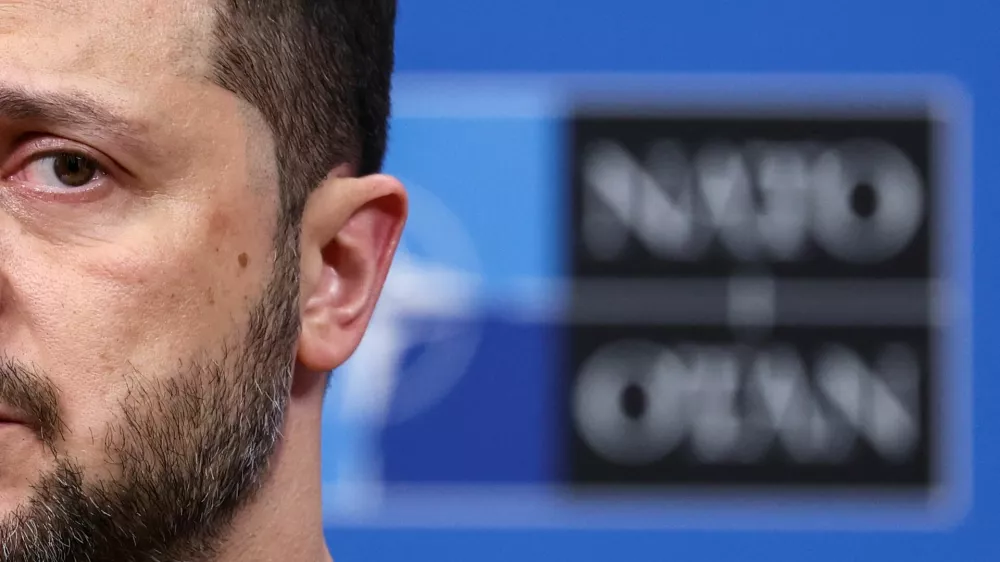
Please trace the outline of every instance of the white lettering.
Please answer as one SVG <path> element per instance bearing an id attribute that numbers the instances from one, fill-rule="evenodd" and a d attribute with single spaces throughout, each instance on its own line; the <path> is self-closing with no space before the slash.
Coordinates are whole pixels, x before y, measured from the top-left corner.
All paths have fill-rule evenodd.
<path id="1" fill-rule="evenodd" d="M 911 456 L 919 440 L 918 399 L 920 368 L 914 352 L 904 345 L 885 346 L 871 366 L 853 349 L 833 344 L 820 351 L 811 374 L 801 355 L 790 345 L 777 345 L 758 350 L 741 347 L 682 344 L 670 347 L 648 342 L 621 342 L 601 349 L 584 364 L 573 392 L 573 418 L 582 437 L 595 452 L 614 462 L 631 465 L 654 463 L 687 443 L 696 457 L 705 464 L 757 462 L 777 446 L 794 463 L 846 464 L 860 439 L 885 460 L 902 463 Z M 631 393 L 635 402 L 629 411 L 625 394 Z"/>
<path id="2" fill-rule="evenodd" d="M 630 236 L 659 258 L 685 261 L 701 259 L 715 238 L 733 259 L 789 261 L 800 257 L 810 238 L 833 258 L 852 263 L 870 263 L 890 259 L 906 248 L 916 234 L 924 218 L 924 187 L 916 167 L 900 149 L 878 140 L 858 140 L 836 145 L 806 143 L 753 141 L 742 145 L 720 142 L 707 143 L 690 159 L 677 141 L 665 140 L 654 143 L 642 163 L 618 142 L 607 140 L 594 143 L 586 152 L 583 165 L 583 235 L 586 247 L 596 259 L 617 259 L 625 249 Z"/>

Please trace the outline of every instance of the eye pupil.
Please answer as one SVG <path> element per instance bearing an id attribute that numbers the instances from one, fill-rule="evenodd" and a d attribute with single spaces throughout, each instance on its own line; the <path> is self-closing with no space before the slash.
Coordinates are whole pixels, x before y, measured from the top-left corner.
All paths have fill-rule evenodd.
<path id="1" fill-rule="evenodd" d="M 64 153 L 56 155 L 53 160 L 53 170 L 60 182 L 73 187 L 79 187 L 84 185 L 93 180 L 97 172 L 97 166 L 94 161 L 83 156 L 75 154 Z"/>

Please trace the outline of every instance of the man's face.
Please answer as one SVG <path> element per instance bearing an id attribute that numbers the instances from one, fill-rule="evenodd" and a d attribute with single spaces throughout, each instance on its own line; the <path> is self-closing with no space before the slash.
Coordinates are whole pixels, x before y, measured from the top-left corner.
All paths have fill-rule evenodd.
<path id="1" fill-rule="evenodd" d="M 235 96 L 208 82 L 213 17 L 208 3 L 182 0 L 0 0 L 0 356 L 0 418 L 26 423 L 0 423 L 0 542 L 6 560 L 144 559 L 148 556 L 206 549 L 226 518 L 260 483 L 280 425 L 291 372 L 298 312 L 291 296 L 297 289 L 296 263 L 275 258 L 276 179 L 272 149 L 259 121 Z"/>

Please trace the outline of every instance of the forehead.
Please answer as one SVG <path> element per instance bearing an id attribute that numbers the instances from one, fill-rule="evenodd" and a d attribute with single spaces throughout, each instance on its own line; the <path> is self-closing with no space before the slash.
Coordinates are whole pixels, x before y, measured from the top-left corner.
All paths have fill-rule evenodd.
<path id="1" fill-rule="evenodd" d="M 4 53 L 0 70 L 22 74 L 25 78 L 62 77 L 96 78 L 122 86 L 137 86 L 171 76 L 205 76 L 208 70 L 214 20 L 213 4 L 206 0 L 0 0 L 0 46 Z"/>

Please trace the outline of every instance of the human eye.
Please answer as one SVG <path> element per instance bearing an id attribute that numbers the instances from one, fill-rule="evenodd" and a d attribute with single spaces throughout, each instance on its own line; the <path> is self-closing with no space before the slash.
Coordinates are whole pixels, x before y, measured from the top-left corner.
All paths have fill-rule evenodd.
<path id="1" fill-rule="evenodd" d="M 27 135 L 14 145 L 14 149 L 2 161 L 0 176 L 8 186 L 17 187 L 39 196 L 56 197 L 67 202 L 72 201 L 82 202 L 100 198 L 109 193 L 105 188 L 114 185 L 110 180 L 122 173 L 113 160 L 87 145 L 64 138 L 50 135 Z"/>
<path id="2" fill-rule="evenodd" d="M 28 184 L 48 190 L 79 190 L 93 187 L 103 179 L 107 174 L 103 168 L 97 160 L 84 153 L 70 150 L 48 152 L 29 156 L 21 166 L 12 174 L 7 177 L 11 180 Z"/>

